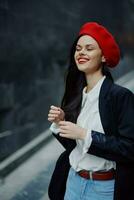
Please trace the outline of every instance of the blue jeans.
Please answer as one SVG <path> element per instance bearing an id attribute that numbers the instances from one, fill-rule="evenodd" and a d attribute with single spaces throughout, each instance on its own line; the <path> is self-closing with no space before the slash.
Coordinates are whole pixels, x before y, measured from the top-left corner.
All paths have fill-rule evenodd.
<path id="1" fill-rule="evenodd" d="M 64 200 L 113 200 L 114 190 L 114 180 L 103 181 L 99 181 L 95 180 L 85 179 L 81 177 L 71 168 L 69 172 L 68 178 L 67 181 L 66 190 Z"/>

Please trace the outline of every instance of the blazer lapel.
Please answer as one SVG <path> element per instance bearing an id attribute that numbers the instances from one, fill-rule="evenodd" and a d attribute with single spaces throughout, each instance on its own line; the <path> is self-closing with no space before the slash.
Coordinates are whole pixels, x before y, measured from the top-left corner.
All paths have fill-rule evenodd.
<path id="1" fill-rule="evenodd" d="M 112 99 L 110 97 L 109 93 L 111 88 L 113 84 L 112 80 L 111 80 L 108 78 L 106 78 L 103 83 L 101 87 L 99 98 L 99 108 L 100 116 L 102 124 L 105 134 L 111 135 L 114 134 L 114 124 L 112 108 Z"/>

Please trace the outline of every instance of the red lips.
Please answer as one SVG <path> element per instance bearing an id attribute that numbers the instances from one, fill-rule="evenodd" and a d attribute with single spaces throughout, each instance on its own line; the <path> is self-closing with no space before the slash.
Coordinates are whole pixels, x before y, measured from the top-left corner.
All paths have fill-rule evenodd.
<path id="1" fill-rule="evenodd" d="M 89 59 L 84 57 L 80 57 L 77 59 L 79 64 L 83 64 L 89 61 Z"/>

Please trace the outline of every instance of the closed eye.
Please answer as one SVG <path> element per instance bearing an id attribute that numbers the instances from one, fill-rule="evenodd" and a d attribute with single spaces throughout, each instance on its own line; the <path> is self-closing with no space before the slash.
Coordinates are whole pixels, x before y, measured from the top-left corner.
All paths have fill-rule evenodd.
<path id="1" fill-rule="evenodd" d="M 89 51 L 93 50 L 93 48 L 89 47 L 91 48 L 88 48 L 85 50 Z"/>
<path id="2" fill-rule="evenodd" d="M 85 50 L 90 51 L 96 48 L 92 45 L 90 44 L 88 44 L 84 47 L 80 46 L 82 45 L 76 45 L 76 51 L 81 51 L 83 47 L 84 49 L 85 47 Z"/>
<path id="3" fill-rule="evenodd" d="M 82 50 L 82 47 L 78 46 L 76 46 L 76 51 L 78 51 Z"/>

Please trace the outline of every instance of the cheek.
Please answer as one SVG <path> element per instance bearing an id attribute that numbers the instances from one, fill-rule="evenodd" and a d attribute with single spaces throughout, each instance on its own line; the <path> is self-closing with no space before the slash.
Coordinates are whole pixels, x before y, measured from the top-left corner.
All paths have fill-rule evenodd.
<path id="1" fill-rule="evenodd" d="M 75 62 L 77 62 L 77 58 L 78 54 L 76 53 L 75 52 L 74 57 Z"/>
<path id="2" fill-rule="evenodd" d="M 98 54 L 92 54 L 91 56 L 94 61 L 98 62 L 102 62 L 102 57 L 100 53 L 96 53 Z"/>

